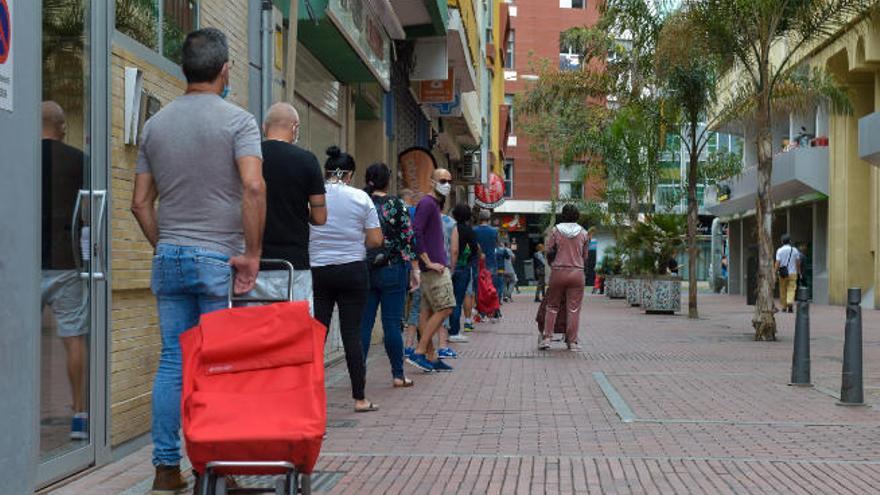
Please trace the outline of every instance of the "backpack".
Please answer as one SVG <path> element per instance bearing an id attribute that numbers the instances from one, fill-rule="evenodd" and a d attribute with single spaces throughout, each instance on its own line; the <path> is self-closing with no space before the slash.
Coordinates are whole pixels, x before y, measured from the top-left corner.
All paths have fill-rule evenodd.
<path id="1" fill-rule="evenodd" d="M 385 267 L 390 265 L 391 259 L 391 252 L 384 241 L 382 246 L 375 248 L 368 248 L 366 254 L 367 264 L 370 269 L 376 269 Z M 376 208 L 381 230 L 383 234 L 383 239 L 387 240 L 390 236 L 388 223 L 384 215 L 384 204 L 397 198 L 389 195 L 390 196 L 380 197 L 374 196 L 371 198 Z"/>

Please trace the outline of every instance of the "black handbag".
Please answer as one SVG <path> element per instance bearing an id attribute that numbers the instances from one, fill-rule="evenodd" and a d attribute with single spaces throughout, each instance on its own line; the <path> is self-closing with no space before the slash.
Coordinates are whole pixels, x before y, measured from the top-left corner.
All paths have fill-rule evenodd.
<path id="1" fill-rule="evenodd" d="M 391 258 L 390 251 L 385 243 L 381 247 L 367 249 L 366 256 L 367 265 L 372 270 L 382 268 L 390 265 Z M 376 197 L 371 198 L 376 208 L 381 230 L 383 234 L 383 239 L 388 239 L 387 223 L 382 212 L 383 210 L 382 205 L 391 196 L 386 196 L 384 202 L 377 201 Z"/>

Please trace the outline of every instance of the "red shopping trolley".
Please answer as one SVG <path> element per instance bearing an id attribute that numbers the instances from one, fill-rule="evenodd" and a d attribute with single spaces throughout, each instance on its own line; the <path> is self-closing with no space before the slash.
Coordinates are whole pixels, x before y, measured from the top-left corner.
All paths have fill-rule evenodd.
<path id="1" fill-rule="evenodd" d="M 222 493 L 263 493 L 268 490 L 287 495 L 311 493 L 310 475 L 319 455 L 326 428 L 326 402 L 323 355 L 325 327 L 310 316 L 308 302 L 292 302 L 293 266 L 286 261 L 264 260 L 261 264 L 282 265 L 289 274 L 286 299 L 258 299 L 234 297 L 230 286 L 229 309 L 203 315 L 198 325 L 180 336 L 183 355 L 182 421 L 187 453 L 195 471 L 200 474 L 200 494 L 207 495 Z M 225 475 L 276 475 L 274 487 L 233 489 L 225 486 Z M 237 303 L 249 303 L 247 307 L 232 307 Z"/>

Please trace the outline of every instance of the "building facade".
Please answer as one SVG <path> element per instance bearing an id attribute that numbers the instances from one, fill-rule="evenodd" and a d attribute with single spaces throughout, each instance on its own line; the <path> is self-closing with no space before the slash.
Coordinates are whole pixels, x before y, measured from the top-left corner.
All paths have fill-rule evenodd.
<path id="1" fill-rule="evenodd" d="M 107 462 L 149 442 L 152 380 L 161 346 L 150 280 L 152 250 L 129 211 L 140 131 L 144 122 L 185 90 L 185 81 L 179 65 L 184 34 L 200 27 L 217 27 L 226 33 L 230 47 L 232 102 L 250 111 L 260 121 L 272 102 L 289 101 L 301 115 L 300 144 L 323 160 L 325 148 L 335 144 L 355 156 L 360 171 L 380 160 L 398 171 L 396 187 L 425 188 L 425 183 L 409 183 L 399 158 L 406 149 L 419 148 L 432 157 L 433 165 L 457 167 L 468 159 L 470 176 L 481 176 L 482 160 L 468 158 L 481 141 L 483 115 L 478 72 L 484 66 L 485 40 L 478 32 L 478 4 L 469 0 L 7 0 L 0 5 L 0 17 L 8 18 L 12 36 L 0 52 L 0 111 L 4 180 L 0 202 L 5 213 L 2 231 L 17 234 L 3 237 L 4 261 L 0 263 L 0 276 L 17 284 L 3 291 L 0 307 L 4 322 L 0 338 L 0 411 L 8 421 L 9 434 L 0 438 L 0 472 L 9 480 L 2 491 L 23 494 L 59 482 L 84 469 Z M 415 65 L 401 56 L 421 46 L 435 47 L 437 56 Z M 428 99 L 419 87 L 448 84 L 452 74 L 451 97 Z M 329 360 L 339 355 L 339 338 L 331 331 L 326 354 Z M 71 424 L 76 418 L 88 424 L 85 433 L 72 435 Z M 58 303 L 77 302 L 59 313 Z M 467 181 L 458 195 L 467 197 Z"/>
<path id="2" fill-rule="evenodd" d="M 862 288 L 864 307 L 880 308 L 880 259 L 877 254 L 880 247 L 880 174 L 877 136 L 880 130 L 880 73 L 877 69 L 880 58 L 880 24 L 870 18 L 857 22 L 799 55 L 801 64 L 826 69 L 849 91 L 854 111 L 850 115 L 835 114 L 820 104 L 803 112 L 774 114 L 772 194 L 775 204 L 772 221 L 773 241 L 778 247 L 780 234 L 789 233 L 794 244 L 804 252 L 805 275 L 814 300 L 820 303 L 845 304 L 848 287 Z M 754 136 L 747 127 L 734 122 L 726 125 L 724 130 L 742 136 L 744 143 L 744 173 L 727 184 L 726 198 L 710 210 L 729 224 L 730 293 L 748 294 L 754 286 L 757 261 L 755 209 L 757 156 Z"/>

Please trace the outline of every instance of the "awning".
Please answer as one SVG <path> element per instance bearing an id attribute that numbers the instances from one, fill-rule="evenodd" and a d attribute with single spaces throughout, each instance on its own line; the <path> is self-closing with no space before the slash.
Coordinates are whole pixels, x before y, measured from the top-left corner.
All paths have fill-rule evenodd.
<path id="1" fill-rule="evenodd" d="M 828 174 L 829 156 L 827 147 L 806 147 L 775 155 L 771 184 L 771 194 L 774 202 L 778 204 L 805 196 L 818 194 L 828 196 Z M 744 215 L 755 209 L 757 194 L 757 167 L 753 166 L 747 169 L 737 178 L 725 183 L 730 189 L 729 199 L 707 209 L 711 214 L 724 218 Z"/>

